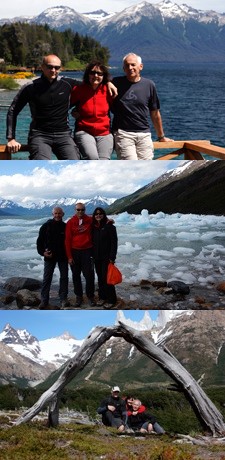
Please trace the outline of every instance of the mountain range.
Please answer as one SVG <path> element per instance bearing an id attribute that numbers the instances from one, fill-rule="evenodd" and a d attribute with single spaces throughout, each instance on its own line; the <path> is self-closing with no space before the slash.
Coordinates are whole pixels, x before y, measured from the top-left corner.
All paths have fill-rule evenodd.
<path id="1" fill-rule="evenodd" d="M 107 208 L 107 213 L 110 214 L 125 212 L 132 214 L 139 214 L 143 209 L 147 209 L 151 213 L 156 213 L 161 211 L 169 214 L 178 213 L 188 213 L 210 215 L 224 215 L 225 203 L 224 188 L 225 190 L 225 163 L 222 161 L 189 161 L 180 167 L 167 172 L 149 184 L 139 189 L 130 195 L 117 200 L 113 204 Z"/>
<path id="2" fill-rule="evenodd" d="M 53 207 L 58 206 L 62 207 L 66 215 L 70 217 L 74 214 L 74 209 L 77 202 L 81 202 L 85 203 L 86 210 L 87 214 L 92 214 L 96 207 L 103 207 L 105 210 L 111 204 L 115 201 L 115 198 L 104 198 L 99 195 L 89 199 L 82 199 L 70 197 L 63 197 L 59 199 L 50 199 L 40 200 L 38 203 L 30 202 L 25 205 L 17 203 L 11 200 L 0 198 L 0 216 L 28 216 L 42 217 L 50 215 Z"/>
<path id="3" fill-rule="evenodd" d="M 91 215 L 96 206 L 100 206 L 106 209 L 108 214 L 114 214 L 123 212 L 127 212 L 131 214 L 139 214 L 143 209 L 147 209 L 151 213 L 156 213 L 160 211 L 171 214 L 179 212 L 184 214 L 188 213 L 199 214 L 223 215 L 225 207 L 225 198 L 224 194 L 225 184 L 225 162 L 217 160 L 213 161 L 189 161 L 183 162 L 181 166 L 168 171 L 153 181 L 129 195 L 118 199 L 114 198 L 106 198 L 99 196 L 85 200 L 73 198 L 61 198 L 57 200 L 40 200 L 39 203 L 26 202 L 26 206 L 0 197 L 0 216 L 27 216 L 44 217 L 50 215 L 52 209 L 55 205 L 62 206 L 67 216 L 72 216 L 74 213 L 74 207 L 75 203 L 80 201 L 85 202 L 87 213 Z"/>
<path id="4" fill-rule="evenodd" d="M 225 313 L 219 310 L 211 311 L 204 310 L 194 311 L 169 311 L 161 310 L 156 321 L 152 321 L 147 310 L 140 322 L 134 322 L 126 318 L 123 311 L 118 311 L 116 323 L 120 321 L 142 332 L 159 346 L 168 348 L 176 357 L 191 373 L 195 379 L 199 380 L 205 385 L 225 385 L 225 379 L 224 365 L 225 361 Z M 59 376 L 67 361 L 72 358 L 84 341 L 77 340 L 68 332 L 57 337 L 40 341 L 25 330 L 15 329 L 8 323 L 0 334 L 0 384 L 15 383 L 21 386 L 35 386 L 41 382 L 45 382 L 46 388 Z M 73 386 L 82 384 L 104 386 L 110 386 L 112 382 L 119 383 L 125 387 L 156 384 L 164 385 L 170 382 L 168 378 L 157 365 L 143 355 L 131 344 L 118 337 L 113 337 L 97 351 L 92 360 L 75 379 Z"/>
<path id="5" fill-rule="evenodd" d="M 0 24 L 20 21 L 29 23 L 48 24 L 52 28 L 62 31 L 69 28 L 81 34 L 90 36 L 109 48 L 111 56 L 111 64 L 121 64 L 122 57 L 131 50 L 142 56 L 145 62 L 208 62 L 212 63 L 219 62 L 225 62 L 225 13 L 220 14 L 214 11 L 204 11 L 193 8 L 185 4 L 179 5 L 169 0 L 164 0 L 154 5 L 145 1 L 129 7 L 120 12 L 108 13 L 102 10 L 82 14 L 66 6 L 58 6 L 49 8 L 34 17 L 23 16 L 10 19 L 4 18 L 0 19 Z"/>
<path id="6" fill-rule="evenodd" d="M 82 340 L 77 340 L 67 332 L 63 333 L 61 336 L 40 341 L 25 330 L 13 328 L 10 324 L 6 324 L 3 330 L 0 334 L 0 361 L 1 365 L 0 378 L 2 384 L 9 382 L 21 384 L 26 386 L 29 382 L 30 385 L 35 385 L 47 378 L 51 372 L 58 368 L 67 361 L 69 357 L 73 356 L 82 344 Z"/>

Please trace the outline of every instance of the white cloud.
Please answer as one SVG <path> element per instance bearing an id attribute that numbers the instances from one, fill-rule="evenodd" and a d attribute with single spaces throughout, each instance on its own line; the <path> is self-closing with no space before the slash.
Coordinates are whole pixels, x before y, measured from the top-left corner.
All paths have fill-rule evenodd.
<path id="1" fill-rule="evenodd" d="M 181 165 L 181 161 L 152 161 L 148 162 L 130 161 L 126 162 L 116 161 L 77 161 L 75 162 L 66 162 L 60 164 L 48 162 L 43 165 L 34 168 L 31 172 L 7 174 L 7 167 L 5 167 L 4 175 L 0 175 L 0 198 L 9 199 L 21 203 L 30 200 L 37 202 L 41 199 L 51 199 L 63 197 L 77 197 L 85 199 L 99 194 L 108 197 L 120 197 L 130 194 L 144 185 L 149 183 L 161 175 L 168 169 Z"/>

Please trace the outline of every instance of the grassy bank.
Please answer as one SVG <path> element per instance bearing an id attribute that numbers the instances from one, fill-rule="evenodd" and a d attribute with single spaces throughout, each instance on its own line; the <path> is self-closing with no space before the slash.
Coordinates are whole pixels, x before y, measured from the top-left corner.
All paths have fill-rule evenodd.
<path id="1" fill-rule="evenodd" d="M 11 90 L 15 90 L 19 88 L 19 86 L 17 82 L 13 78 L 9 77 L 7 78 L 0 78 L 0 89 Z"/>
<path id="2" fill-rule="evenodd" d="M 200 460 L 204 459 L 225 460 L 225 447 L 203 447 L 195 446 L 184 443 L 180 444 L 180 440 L 174 436 L 164 435 L 160 437 L 156 435 L 150 435 L 133 437 L 129 436 L 119 436 L 114 429 L 110 429 L 100 426 L 91 426 L 70 424 L 68 425 L 62 425 L 56 429 L 49 429 L 43 423 L 35 422 L 36 423 L 9 428 L 5 427 L 0 429 L 0 450 L 1 460 L 87 460 L 98 460 L 102 459 L 107 460 Z M 4 422 L 3 417 L 1 417 L 2 425 Z"/>
<path id="3" fill-rule="evenodd" d="M 19 81 L 23 81 L 25 82 L 34 77 L 34 74 L 30 72 L 17 72 L 12 74 L 4 73 L 0 73 L 0 89 L 13 90 L 19 89 L 20 86 Z"/>

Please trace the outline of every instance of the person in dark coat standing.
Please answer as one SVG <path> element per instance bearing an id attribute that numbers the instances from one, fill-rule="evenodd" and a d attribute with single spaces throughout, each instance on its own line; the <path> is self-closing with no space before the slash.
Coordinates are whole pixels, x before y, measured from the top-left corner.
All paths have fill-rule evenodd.
<path id="1" fill-rule="evenodd" d="M 62 221 L 64 214 L 63 209 L 59 207 L 55 207 L 52 212 L 53 219 L 50 219 L 41 226 L 37 240 L 37 250 L 40 255 L 44 257 L 44 272 L 41 293 L 41 303 L 39 306 L 40 309 L 49 309 L 49 299 L 50 289 L 54 271 L 57 264 L 60 272 L 60 278 L 59 295 L 62 308 L 69 305 L 67 298 L 68 292 L 68 262 L 65 247 L 65 230 L 66 224 Z"/>
<path id="2" fill-rule="evenodd" d="M 116 258 L 117 252 L 118 241 L 116 228 L 113 224 L 113 222 L 108 220 L 106 213 L 103 208 L 98 207 L 94 210 L 93 217 L 93 237 L 94 259 L 95 268 L 98 279 L 98 289 L 99 299 L 96 305 L 102 306 L 105 308 L 112 308 L 116 304 L 117 300 L 115 286 L 107 284 L 107 273 L 109 262 L 114 263 Z"/>

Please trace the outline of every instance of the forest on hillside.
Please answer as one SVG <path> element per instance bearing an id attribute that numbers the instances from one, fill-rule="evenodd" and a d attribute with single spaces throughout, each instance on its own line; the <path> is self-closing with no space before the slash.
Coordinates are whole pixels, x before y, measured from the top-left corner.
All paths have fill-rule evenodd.
<path id="1" fill-rule="evenodd" d="M 201 431 L 202 427 L 189 403 L 182 392 L 172 391 L 166 388 L 150 387 L 130 389 L 130 394 L 139 397 L 150 413 L 155 415 L 167 432 L 178 432 L 187 434 L 192 431 Z M 96 386 L 86 386 L 77 388 L 65 388 L 61 394 L 60 403 L 60 412 L 66 409 L 80 411 L 89 415 L 92 419 L 96 420 L 97 414 L 97 408 L 102 400 L 108 395 L 109 391 L 100 389 Z M 0 385 L 0 410 L 18 410 L 31 407 L 40 397 L 45 389 L 43 384 L 35 388 L 20 388 L 12 384 Z M 215 387 L 204 388 L 209 397 L 214 403 L 221 413 L 225 416 L 224 399 L 224 387 Z"/>
<path id="2" fill-rule="evenodd" d="M 48 25 L 27 24 L 18 22 L 13 24 L 5 24 L 0 27 L 0 58 L 4 60 L 4 65 L 38 69 L 40 65 L 43 55 L 51 54 L 55 54 L 59 56 L 63 66 L 75 59 L 84 64 L 84 65 L 94 59 L 98 59 L 107 64 L 110 56 L 108 47 L 102 47 L 100 43 L 87 35 L 83 36 L 69 29 L 62 32 L 50 29 Z M 0 68 L 0 71 L 5 70 Z"/>

